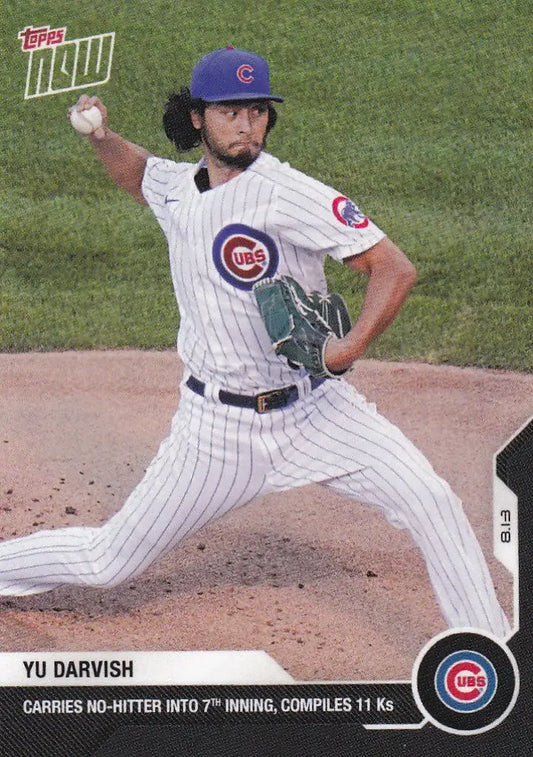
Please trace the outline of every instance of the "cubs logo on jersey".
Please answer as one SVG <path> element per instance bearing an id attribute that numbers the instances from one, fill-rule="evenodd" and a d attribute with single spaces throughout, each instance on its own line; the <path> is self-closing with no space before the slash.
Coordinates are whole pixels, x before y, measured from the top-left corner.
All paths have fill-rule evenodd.
<path id="1" fill-rule="evenodd" d="M 237 288 L 244 290 L 251 290 L 254 284 L 262 278 L 271 276 L 277 271 L 279 260 L 279 255 L 277 247 L 273 239 L 265 233 L 243 224 L 230 224 L 221 229 L 215 237 L 212 250 L 213 258 L 217 270 L 225 281 Z"/>
<path id="2" fill-rule="evenodd" d="M 344 196 L 338 196 L 333 200 L 332 207 L 333 213 L 339 222 L 352 228 L 361 229 L 367 227 L 369 222 L 368 218 L 362 214 L 358 207 L 348 198 Z"/>

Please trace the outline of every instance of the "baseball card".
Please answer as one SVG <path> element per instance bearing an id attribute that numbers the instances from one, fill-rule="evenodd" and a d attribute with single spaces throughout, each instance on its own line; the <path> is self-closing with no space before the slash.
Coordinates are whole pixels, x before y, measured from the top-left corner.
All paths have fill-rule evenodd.
<path id="1" fill-rule="evenodd" d="M 108 755 L 298 755 L 531 753 L 531 538 L 533 534 L 533 339 L 527 89 L 531 26 L 520 2 L 501 10 L 496 0 L 413 2 L 246 3 L 239 0 L 75 4 L 55 1 L 20 0 L 3 8 L 4 91 L 0 137 L 2 143 L 0 281 L 0 725 L 5 757 L 104 757 Z"/>

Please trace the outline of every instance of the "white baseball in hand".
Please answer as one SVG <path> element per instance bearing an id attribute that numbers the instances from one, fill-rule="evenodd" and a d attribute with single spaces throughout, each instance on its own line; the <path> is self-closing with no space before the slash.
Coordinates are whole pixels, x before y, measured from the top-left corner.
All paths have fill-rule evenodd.
<path id="1" fill-rule="evenodd" d="M 73 109 L 70 114 L 70 120 L 72 125 L 80 134 L 87 135 L 92 133 L 97 129 L 101 127 L 103 122 L 101 111 L 95 106 L 93 106 L 88 109 L 82 110 Z"/>

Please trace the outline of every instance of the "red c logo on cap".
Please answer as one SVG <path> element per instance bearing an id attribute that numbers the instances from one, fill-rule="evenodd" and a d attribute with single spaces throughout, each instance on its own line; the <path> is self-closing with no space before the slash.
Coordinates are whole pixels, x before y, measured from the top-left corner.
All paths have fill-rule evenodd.
<path id="1" fill-rule="evenodd" d="M 243 64 L 238 68 L 236 73 L 237 77 L 242 83 L 247 84 L 254 81 L 254 77 L 250 74 L 255 70 L 252 66 L 248 64 Z"/>

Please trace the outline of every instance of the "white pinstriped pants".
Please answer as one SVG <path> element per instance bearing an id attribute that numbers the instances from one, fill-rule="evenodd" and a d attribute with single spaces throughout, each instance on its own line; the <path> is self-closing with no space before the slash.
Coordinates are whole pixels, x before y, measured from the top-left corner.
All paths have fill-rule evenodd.
<path id="1" fill-rule="evenodd" d="M 429 576 L 444 618 L 450 627 L 477 627 L 505 637 L 510 627 L 498 602 L 484 557 L 458 498 L 408 439 L 345 381 L 328 381 L 287 408 L 260 415 L 252 410 L 227 406 L 195 394 L 182 384 L 182 397 L 168 437 L 164 440 L 142 480 L 119 511 L 102 527 L 75 527 L 37 532 L 31 535 L 0 543 L 0 595 L 22 595 L 43 592 L 65 584 L 112 587 L 145 570 L 154 560 L 208 522 L 264 494 L 316 482 L 382 511 L 393 525 L 408 529 L 426 561 Z"/>

